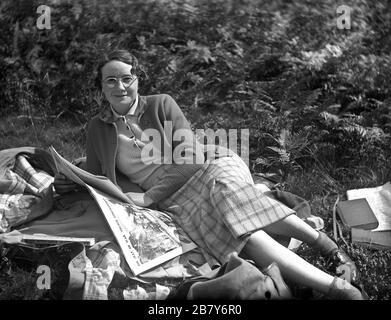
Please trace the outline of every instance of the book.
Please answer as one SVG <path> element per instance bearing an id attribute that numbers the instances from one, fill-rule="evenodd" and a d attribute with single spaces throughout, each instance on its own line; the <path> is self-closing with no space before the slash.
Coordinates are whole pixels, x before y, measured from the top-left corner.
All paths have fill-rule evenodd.
<path id="1" fill-rule="evenodd" d="M 169 213 L 137 206 L 113 183 L 107 177 L 94 175 L 77 167 L 59 155 L 53 147 L 48 148 L 53 158 L 58 172 L 63 174 L 69 179 L 85 187 L 90 193 L 98 205 L 117 241 L 125 259 L 130 269 L 135 276 L 147 271 L 197 247 L 184 232 L 180 227 L 175 224 Z"/>
<path id="2" fill-rule="evenodd" d="M 56 236 L 44 234 L 22 234 L 22 238 L 21 240 L 26 243 L 41 244 L 59 244 L 73 242 L 79 242 L 85 245 L 86 246 L 91 246 L 95 244 L 95 238 L 79 237 Z"/>
<path id="3" fill-rule="evenodd" d="M 347 226 L 350 228 L 358 228 L 368 230 L 374 229 L 378 227 L 379 223 L 375 215 L 368 202 L 365 198 L 361 198 L 357 199 L 344 201 L 339 201 L 337 204 L 337 212 L 345 226 Z"/>
<path id="4" fill-rule="evenodd" d="M 348 200 L 352 200 L 365 198 L 371 208 L 379 223 L 377 227 L 371 230 L 365 230 L 361 228 L 351 228 L 351 241 L 371 248 L 380 249 L 391 249 L 391 183 L 388 182 L 383 185 L 377 187 L 357 189 L 347 190 L 347 196 Z"/>
<path id="5" fill-rule="evenodd" d="M 374 231 L 355 228 L 351 228 L 351 238 L 352 242 L 360 244 L 371 248 L 380 249 L 386 249 L 391 250 L 391 231 Z"/>
<path id="6" fill-rule="evenodd" d="M 389 181 L 383 185 L 377 187 L 369 188 L 357 189 L 347 190 L 347 199 L 350 200 L 362 198 L 365 198 L 368 202 L 376 217 L 379 222 L 379 226 L 373 231 L 378 231 L 391 230 L 391 183 Z"/>

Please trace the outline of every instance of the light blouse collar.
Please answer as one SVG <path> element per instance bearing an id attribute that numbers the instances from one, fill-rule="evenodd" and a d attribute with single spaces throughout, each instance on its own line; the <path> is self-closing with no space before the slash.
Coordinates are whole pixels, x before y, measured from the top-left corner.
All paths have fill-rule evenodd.
<path id="1" fill-rule="evenodd" d="M 99 112 L 97 116 L 101 120 L 106 123 L 112 123 L 117 121 L 118 119 L 114 114 L 109 104 L 107 103 Z M 135 115 L 133 116 L 137 116 L 138 120 L 139 120 L 141 116 L 145 113 L 145 111 L 149 108 L 150 104 L 147 104 L 146 97 L 147 96 L 143 96 L 137 95 L 137 102 L 132 106 L 136 105 Z"/>
<path id="2" fill-rule="evenodd" d="M 110 105 L 111 110 L 115 120 L 116 120 L 125 116 L 130 115 L 134 115 L 137 108 L 138 102 L 138 94 L 132 105 L 127 113 L 128 114 L 122 115 L 119 114 L 114 110 L 112 105 Z"/>

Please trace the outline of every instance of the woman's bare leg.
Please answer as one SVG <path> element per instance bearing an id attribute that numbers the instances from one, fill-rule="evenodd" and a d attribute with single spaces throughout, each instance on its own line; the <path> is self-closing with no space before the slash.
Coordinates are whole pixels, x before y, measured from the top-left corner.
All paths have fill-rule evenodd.
<path id="1" fill-rule="evenodd" d="M 296 215 L 292 214 L 280 220 L 263 228 L 264 231 L 270 234 L 280 235 L 283 236 L 292 237 L 296 239 L 304 242 L 310 245 L 316 241 L 319 235 L 318 231 L 313 228 Z"/>
<path id="2" fill-rule="evenodd" d="M 315 267 L 276 241 L 263 230 L 259 230 L 252 234 L 240 254 L 245 258 L 253 260 L 258 267 L 262 269 L 267 267 L 273 262 L 277 263 L 281 271 L 283 277 L 299 285 L 306 286 L 325 294 L 334 299 L 363 300 L 363 297 L 360 291 L 345 280 L 331 275 Z"/>
<path id="3" fill-rule="evenodd" d="M 288 237 L 292 237 L 302 241 L 313 247 L 314 249 L 319 250 L 322 255 L 328 257 L 339 248 L 337 244 L 324 233 L 320 233 L 296 215 L 292 214 L 280 220 L 263 228 L 263 230 L 271 236 L 276 235 Z M 341 261 L 341 263 L 345 263 L 352 260 L 344 253 L 344 257 Z M 354 266 L 351 272 L 356 272 Z"/>
<path id="4" fill-rule="evenodd" d="M 334 279 L 335 278 L 312 265 L 276 241 L 263 230 L 259 230 L 252 235 L 246 244 L 241 253 L 246 258 L 253 260 L 260 269 L 265 268 L 273 262 L 277 263 L 284 278 L 285 278 L 300 285 L 310 287 L 320 292 L 327 294 Z"/>

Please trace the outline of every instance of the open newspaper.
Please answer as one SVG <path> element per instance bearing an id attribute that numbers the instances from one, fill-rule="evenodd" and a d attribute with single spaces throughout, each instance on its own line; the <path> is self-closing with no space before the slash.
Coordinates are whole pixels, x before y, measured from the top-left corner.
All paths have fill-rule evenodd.
<path id="1" fill-rule="evenodd" d="M 94 175 L 74 165 L 59 155 L 53 147 L 49 148 L 53 158 L 58 172 L 63 174 L 69 179 L 87 188 L 87 189 L 96 201 L 107 221 L 113 233 L 132 272 L 137 275 L 195 248 L 196 246 L 174 222 L 168 214 L 163 212 L 137 206 L 113 183 L 107 177 Z"/>

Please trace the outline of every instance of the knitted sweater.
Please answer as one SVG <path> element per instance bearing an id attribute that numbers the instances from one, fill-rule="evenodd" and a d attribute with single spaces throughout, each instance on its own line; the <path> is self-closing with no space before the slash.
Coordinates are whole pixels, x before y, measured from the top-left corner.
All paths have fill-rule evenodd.
<path id="1" fill-rule="evenodd" d="M 192 175 L 201 168 L 204 161 L 203 151 L 193 135 L 189 124 L 184 115 L 172 97 L 166 94 L 139 96 L 139 105 L 136 110 L 137 126 L 132 128 L 136 135 L 141 136 L 142 132 L 148 132 L 148 129 L 160 135 L 160 149 L 164 154 L 165 159 L 172 157 L 172 162 L 162 163 L 163 169 L 159 178 L 154 177 L 154 186 L 146 190 L 133 182 L 116 168 L 116 159 L 118 147 L 118 130 L 115 117 L 110 109 L 105 109 L 91 120 L 88 126 L 87 139 L 87 170 L 94 174 L 106 176 L 125 192 L 134 191 L 144 191 L 155 203 L 170 196 L 189 180 Z M 187 136 L 184 141 L 176 141 L 175 132 L 183 133 Z M 189 159 L 189 154 L 193 159 L 192 163 L 179 164 L 181 159 Z M 167 124 L 172 124 L 172 135 L 167 128 Z M 183 151 L 178 153 L 177 148 Z"/>

